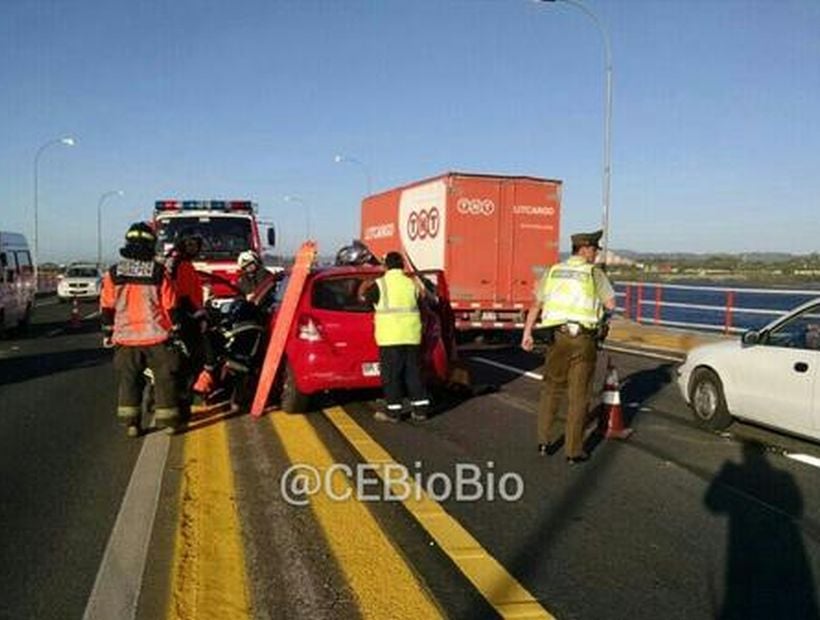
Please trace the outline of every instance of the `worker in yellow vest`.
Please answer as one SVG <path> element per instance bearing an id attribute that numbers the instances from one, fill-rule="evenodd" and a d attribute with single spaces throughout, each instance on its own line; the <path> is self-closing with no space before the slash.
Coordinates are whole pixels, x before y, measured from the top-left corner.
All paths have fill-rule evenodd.
<path id="1" fill-rule="evenodd" d="M 583 431 L 587 414 L 589 390 L 596 363 L 598 337 L 604 311 L 613 311 L 616 305 L 614 289 L 603 270 L 594 265 L 602 232 L 572 234 L 572 255 L 566 261 L 553 265 L 541 280 L 536 289 L 536 301 L 528 312 L 521 345 L 524 350 L 531 351 L 534 345 L 532 330 L 540 312 L 541 326 L 551 332 L 552 341 L 547 351 L 538 414 L 538 452 L 543 455 L 552 454 L 557 446 L 555 435 L 556 415 L 564 395 L 568 394 L 568 410 L 565 434 L 565 452 L 568 462 L 574 464 L 586 461 L 588 456 L 583 449 Z"/>
<path id="2" fill-rule="evenodd" d="M 423 289 L 410 277 L 404 273 L 404 259 L 399 252 L 389 252 L 385 258 L 386 273 L 365 292 L 365 299 L 375 307 L 374 325 L 376 342 L 380 352 L 380 369 L 387 410 L 375 412 L 374 418 L 379 421 L 396 422 L 401 421 L 404 395 L 409 397 L 411 409 L 411 418 L 415 421 L 427 420 L 430 404 L 430 400 L 422 380 L 420 364 L 420 347 L 422 339 L 422 323 L 418 303 L 419 296 L 424 294 Z"/>

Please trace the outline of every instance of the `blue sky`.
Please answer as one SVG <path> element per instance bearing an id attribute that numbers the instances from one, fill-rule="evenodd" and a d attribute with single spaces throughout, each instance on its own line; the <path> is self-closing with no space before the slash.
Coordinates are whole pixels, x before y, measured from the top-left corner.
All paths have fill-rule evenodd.
<path id="1" fill-rule="evenodd" d="M 122 188 L 126 196 L 107 199 L 104 220 L 106 254 L 113 256 L 127 222 L 149 215 L 155 198 L 251 198 L 259 203 L 263 216 L 277 222 L 287 249 L 305 235 L 302 207 L 281 197 L 296 194 L 309 204 L 321 249 L 328 253 L 353 236 L 366 180 L 363 167 L 332 161 L 338 151 L 366 163 L 376 191 L 451 170 L 543 176 L 564 180 L 562 248 L 572 232 L 600 225 L 603 124 L 603 52 L 599 33 L 586 15 L 565 3 L 539 5 L 528 0 L 304 0 L 300 1 L 122 0 L 17 0 L 0 3 L 0 119 L 0 229 L 32 232 L 33 160 L 38 147 L 52 138 L 75 136 L 77 147 L 49 147 L 40 159 L 40 242 L 42 259 L 94 258 L 96 247 L 96 205 L 103 192 Z M 645 251 L 787 251 L 803 253 L 820 250 L 820 3 L 816 0 L 585 0 L 610 30 L 614 69 L 611 247 Z"/>

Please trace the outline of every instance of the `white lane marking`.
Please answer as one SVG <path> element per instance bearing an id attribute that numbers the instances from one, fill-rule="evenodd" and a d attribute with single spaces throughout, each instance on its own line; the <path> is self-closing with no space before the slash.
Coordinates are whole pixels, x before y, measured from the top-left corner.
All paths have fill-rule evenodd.
<path id="1" fill-rule="evenodd" d="M 615 352 L 629 354 L 644 357 L 663 360 L 667 361 L 682 362 L 683 360 L 682 354 L 677 356 L 674 356 L 670 354 L 658 353 L 648 351 L 631 349 L 605 344 L 604 348 Z"/>
<path id="2" fill-rule="evenodd" d="M 55 336 L 63 332 L 63 328 L 58 328 L 47 332 L 46 337 L 50 338 Z"/>
<path id="3" fill-rule="evenodd" d="M 783 455 L 788 458 L 810 465 L 815 467 L 820 468 L 820 458 L 814 457 L 809 455 L 797 453 L 792 453 L 784 452 Z"/>
<path id="4" fill-rule="evenodd" d="M 93 312 L 86 315 L 82 317 L 83 320 L 87 320 L 95 317 L 99 315 L 99 310 L 97 310 Z"/>
<path id="5" fill-rule="evenodd" d="M 35 308 L 38 308 L 45 307 L 53 305 L 57 305 L 59 301 L 55 298 L 44 302 L 35 302 Z"/>
<path id="6" fill-rule="evenodd" d="M 145 438 L 109 539 L 83 616 L 84 620 L 108 620 L 112 618 L 133 619 L 136 615 L 137 607 L 145 565 L 160 493 L 163 473 L 170 444 L 170 435 L 156 431 Z"/>
<path id="7" fill-rule="evenodd" d="M 482 357 L 477 356 L 467 358 L 469 359 L 478 361 L 493 366 L 540 381 L 543 380 L 543 375 L 533 372 L 527 371 Z"/>

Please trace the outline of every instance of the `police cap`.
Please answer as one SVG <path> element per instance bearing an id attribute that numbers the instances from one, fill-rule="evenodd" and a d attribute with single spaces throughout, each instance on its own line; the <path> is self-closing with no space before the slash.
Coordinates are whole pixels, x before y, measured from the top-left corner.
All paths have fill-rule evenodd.
<path id="1" fill-rule="evenodd" d="M 600 249 L 600 240 L 603 234 L 603 229 L 588 233 L 577 233 L 571 236 L 571 242 L 574 247 L 592 246 Z"/>

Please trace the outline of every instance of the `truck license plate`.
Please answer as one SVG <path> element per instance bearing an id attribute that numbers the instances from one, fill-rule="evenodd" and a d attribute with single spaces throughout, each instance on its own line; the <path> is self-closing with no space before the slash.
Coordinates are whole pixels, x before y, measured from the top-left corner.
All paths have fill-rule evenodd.
<path id="1" fill-rule="evenodd" d="M 362 372 L 363 376 L 371 377 L 380 375 L 380 365 L 377 361 L 372 363 L 362 363 Z"/>

